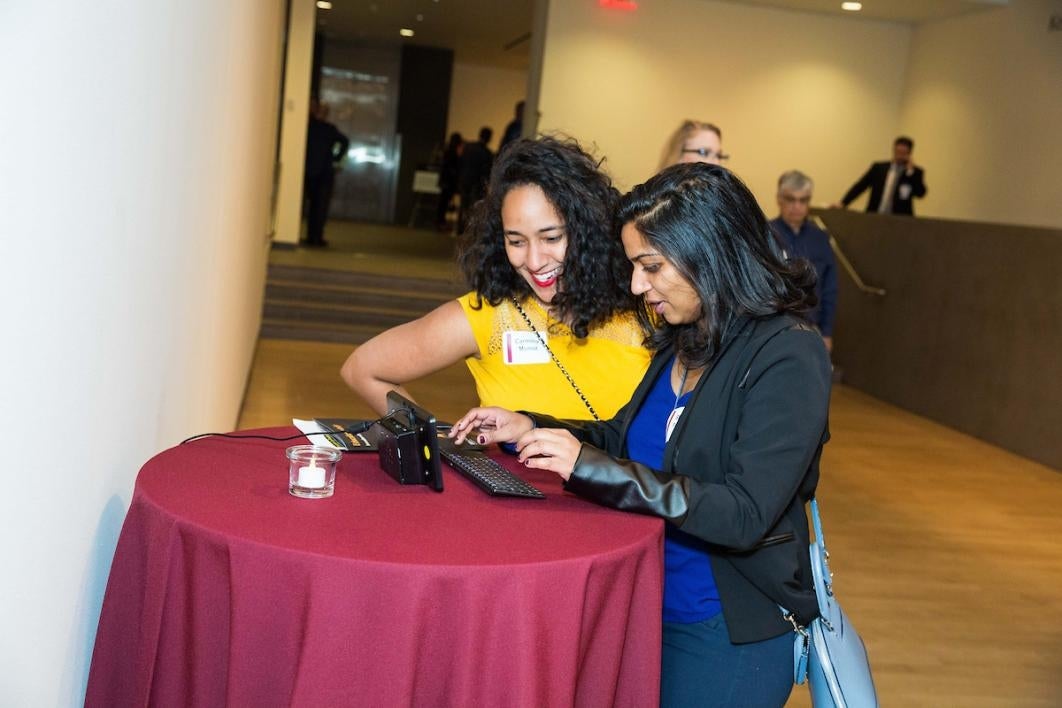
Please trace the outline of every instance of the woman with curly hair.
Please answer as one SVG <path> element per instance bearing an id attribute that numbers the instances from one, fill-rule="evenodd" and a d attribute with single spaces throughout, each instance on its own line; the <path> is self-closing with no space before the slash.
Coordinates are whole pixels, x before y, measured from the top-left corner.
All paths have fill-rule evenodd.
<path id="1" fill-rule="evenodd" d="M 481 404 L 548 411 L 561 418 L 587 419 L 611 416 L 628 398 L 648 365 L 649 355 L 643 344 L 645 333 L 637 317 L 638 301 L 627 288 L 631 267 L 617 238 L 611 232 L 611 215 L 619 195 L 596 161 L 573 141 L 546 137 L 512 142 L 494 163 L 485 197 L 473 207 L 469 225 L 460 242 L 458 261 L 471 291 L 416 320 L 384 332 L 354 350 L 340 371 L 347 384 L 381 415 L 387 411 L 386 393 L 393 388 L 408 396 L 401 385 L 464 360 L 474 378 Z"/>

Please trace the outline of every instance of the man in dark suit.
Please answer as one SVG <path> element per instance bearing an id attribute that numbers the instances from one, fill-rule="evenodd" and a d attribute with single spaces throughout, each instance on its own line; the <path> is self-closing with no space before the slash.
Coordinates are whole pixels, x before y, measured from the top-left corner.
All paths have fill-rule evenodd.
<path id="1" fill-rule="evenodd" d="M 488 179 L 493 165 L 494 154 L 488 147 L 493 134 L 492 128 L 482 127 L 479 133 L 479 141 L 465 145 L 460 158 L 458 182 L 461 200 L 458 223 L 458 233 L 463 233 L 471 207 L 484 196 Z"/>
<path id="2" fill-rule="evenodd" d="M 506 127 L 498 147 L 499 155 L 506 145 L 511 142 L 520 138 L 522 134 L 522 120 L 525 106 L 525 102 L 522 100 L 515 104 L 514 111 L 514 118 Z"/>
<path id="3" fill-rule="evenodd" d="M 307 204 L 307 246 L 324 246 L 328 244 L 323 237 L 324 227 L 327 220 L 337 165 L 345 156 L 349 147 L 349 139 L 327 120 L 327 106 L 312 98 L 310 109 L 304 172 L 304 198 Z"/>
<path id="4" fill-rule="evenodd" d="M 845 208 L 868 188 L 871 190 L 866 209 L 867 213 L 880 213 L 914 216 L 912 199 L 924 197 L 928 190 L 924 183 L 924 171 L 910 160 L 913 149 L 913 139 L 901 135 L 894 141 L 892 162 L 874 162 L 867 171 L 848 191 L 835 207 Z"/>

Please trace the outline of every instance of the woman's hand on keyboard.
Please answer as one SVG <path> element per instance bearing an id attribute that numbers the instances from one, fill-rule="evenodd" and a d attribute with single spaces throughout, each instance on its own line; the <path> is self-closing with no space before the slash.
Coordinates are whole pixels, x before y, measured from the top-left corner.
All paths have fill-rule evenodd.
<path id="1" fill-rule="evenodd" d="M 456 421 L 447 435 L 460 445 L 467 437 L 480 444 L 515 442 L 535 426 L 531 418 L 525 415 L 497 407 L 472 408 L 459 421 Z"/>

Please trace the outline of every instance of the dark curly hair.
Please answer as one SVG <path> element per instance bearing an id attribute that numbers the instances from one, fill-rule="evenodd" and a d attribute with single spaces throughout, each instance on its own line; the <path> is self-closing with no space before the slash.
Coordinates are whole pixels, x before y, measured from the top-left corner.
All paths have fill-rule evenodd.
<path id="1" fill-rule="evenodd" d="M 506 254 L 501 212 L 503 200 L 511 189 L 524 185 L 538 185 L 564 221 L 567 245 L 557 292 L 550 304 L 555 316 L 569 326 L 576 338 L 586 337 L 590 328 L 603 323 L 619 312 L 637 310 L 638 301 L 629 290 L 631 269 L 618 238 L 611 230 L 611 217 L 619 196 L 610 179 L 601 169 L 601 164 L 570 138 L 545 136 L 535 139 L 521 139 L 510 143 L 495 161 L 484 198 L 473 206 L 468 226 L 460 240 L 458 262 L 469 287 L 477 293 L 480 307 L 484 299 L 494 307 L 510 297 L 521 299 L 532 294 L 531 288 L 512 266 Z"/>
<path id="2" fill-rule="evenodd" d="M 817 301 L 814 289 L 816 274 L 810 263 L 802 258 L 787 261 L 767 219 L 747 186 L 726 168 L 702 163 L 672 165 L 620 199 L 614 227 L 618 231 L 631 222 L 653 248 L 671 263 L 696 291 L 701 303 L 701 316 L 696 322 L 673 325 L 661 321 L 648 342 L 653 350 L 671 344 L 684 364 L 692 368 L 709 365 L 719 352 L 722 344 L 743 317 L 763 317 L 779 313 L 805 314 Z"/>

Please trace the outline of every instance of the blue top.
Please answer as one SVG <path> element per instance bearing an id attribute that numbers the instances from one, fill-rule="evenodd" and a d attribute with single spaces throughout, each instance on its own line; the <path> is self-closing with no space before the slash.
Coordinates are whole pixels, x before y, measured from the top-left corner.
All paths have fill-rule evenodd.
<path id="1" fill-rule="evenodd" d="M 663 618 L 664 622 L 687 623 L 701 622 L 716 615 L 722 610 L 705 542 L 681 531 L 671 524 L 665 524 L 665 564 Z M 662 469 L 668 421 L 676 410 L 675 420 L 689 400 L 691 393 L 685 394 L 677 400 L 670 384 L 670 372 L 673 366 L 666 366 L 661 372 L 630 425 L 627 439 L 628 453 L 631 460 L 644 464 L 656 470 Z"/>
<path id="2" fill-rule="evenodd" d="M 817 275 L 815 291 L 820 303 L 808 315 L 808 319 L 818 327 L 823 336 L 832 337 L 835 316 L 837 297 L 837 276 L 835 259 L 826 233 L 806 219 L 796 234 L 780 217 L 770 222 L 789 258 L 805 258 L 811 262 Z"/>

